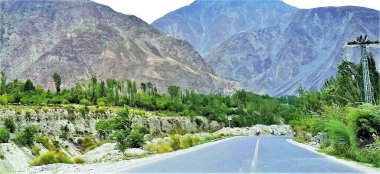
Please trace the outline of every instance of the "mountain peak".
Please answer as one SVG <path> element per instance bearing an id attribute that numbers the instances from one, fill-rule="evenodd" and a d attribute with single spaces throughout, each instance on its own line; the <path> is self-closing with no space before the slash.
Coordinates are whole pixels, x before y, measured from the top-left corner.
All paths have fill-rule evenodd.
<path id="1" fill-rule="evenodd" d="M 204 56 L 210 50 L 212 46 L 219 44 L 234 34 L 253 28 L 263 28 L 273 24 L 265 21 L 280 21 L 290 17 L 297 9 L 279 0 L 239 0 L 235 1 L 217 0 L 197 0 L 190 5 L 177 10 L 170 13 L 152 23 L 153 26 L 163 32 L 188 41 Z"/>
<path id="2" fill-rule="evenodd" d="M 30 79 L 37 83 L 42 84 L 50 88 L 55 85 L 51 77 L 55 72 L 61 75 L 63 86 L 71 86 L 79 79 L 85 79 L 95 76 L 102 80 L 113 78 L 121 80 L 130 79 L 139 82 L 145 82 L 149 81 L 155 84 L 160 91 L 165 92 L 168 85 L 174 85 L 183 88 L 205 93 L 214 92 L 226 92 L 239 87 L 236 83 L 224 80 L 215 76 L 212 70 L 190 44 L 185 41 L 164 35 L 137 17 L 118 13 L 106 6 L 89 1 L 78 0 L 74 1 L 49 1 L 37 0 L 21 1 L 15 0 L 2 2 L 0 13 L 1 21 L 0 46 L 0 69 L 8 74 L 9 79 Z"/>

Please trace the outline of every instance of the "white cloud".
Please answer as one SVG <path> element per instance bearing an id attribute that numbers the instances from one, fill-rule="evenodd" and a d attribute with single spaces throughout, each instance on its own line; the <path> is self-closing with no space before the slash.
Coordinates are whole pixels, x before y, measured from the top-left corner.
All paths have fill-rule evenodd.
<path id="1" fill-rule="evenodd" d="M 126 14 L 131 14 L 137 16 L 142 19 L 148 23 L 150 23 L 159 18 L 170 12 L 175 10 L 181 7 L 191 4 L 194 0 L 92 0 L 95 2 L 99 3 L 104 4 L 111 7 L 113 10 Z"/>
<path id="2" fill-rule="evenodd" d="M 126 14 L 131 14 L 137 16 L 142 19 L 149 23 L 150 23 L 159 18 L 170 12 L 175 10 L 181 7 L 191 4 L 194 0 L 92 0 L 94 1 L 109 6 L 116 11 Z M 366 7 L 374 9 L 380 10 L 380 0 L 282 0 L 290 5 L 300 8 L 311 8 L 329 6 L 345 6 L 349 5 Z"/>

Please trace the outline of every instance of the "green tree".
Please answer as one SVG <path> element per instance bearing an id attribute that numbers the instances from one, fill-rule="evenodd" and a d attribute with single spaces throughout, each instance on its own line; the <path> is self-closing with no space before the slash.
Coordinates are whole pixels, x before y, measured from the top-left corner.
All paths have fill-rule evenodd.
<path id="1" fill-rule="evenodd" d="M 7 87 L 6 80 L 7 78 L 5 73 L 3 70 L 1 73 L 1 78 L 0 91 L 0 95 L 7 93 L 6 92 L 6 85 Z"/>
<path id="2" fill-rule="evenodd" d="M 180 87 L 176 86 L 169 86 L 168 88 L 168 92 L 172 100 L 180 98 L 180 93 L 181 93 L 180 91 Z"/>
<path id="3" fill-rule="evenodd" d="M 106 96 L 106 90 L 105 83 L 103 80 L 100 84 L 100 88 L 99 95 L 101 98 Z"/>
<path id="4" fill-rule="evenodd" d="M 0 143 L 8 143 L 8 141 L 10 137 L 10 133 L 8 129 L 6 127 L 0 126 Z"/>
<path id="5" fill-rule="evenodd" d="M 141 85 L 141 90 L 145 93 L 147 91 L 147 87 L 146 83 L 141 82 L 140 87 Z"/>
<path id="6" fill-rule="evenodd" d="M 22 91 L 26 92 L 30 92 L 35 90 L 35 88 L 32 81 L 29 79 L 28 78 L 24 85 L 24 90 Z"/>
<path id="7" fill-rule="evenodd" d="M 61 89 L 60 87 L 61 85 L 61 77 L 58 73 L 54 73 L 53 77 L 55 85 L 56 91 L 56 93 L 60 93 Z"/>

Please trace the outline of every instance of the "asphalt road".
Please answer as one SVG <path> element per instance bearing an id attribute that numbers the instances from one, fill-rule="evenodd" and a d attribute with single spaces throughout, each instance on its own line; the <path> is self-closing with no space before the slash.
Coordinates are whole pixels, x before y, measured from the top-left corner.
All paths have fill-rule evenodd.
<path id="1" fill-rule="evenodd" d="M 266 173 L 268 172 L 275 173 L 360 173 L 361 172 L 349 166 L 340 163 L 292 144 L 286 141 L 287 137 L 272 137 L 268 136 L 252 137 L 235 137 L 213 145 L 168 158 L 127 169 L 117 172 L 122 173 L 208 173 Z"/>

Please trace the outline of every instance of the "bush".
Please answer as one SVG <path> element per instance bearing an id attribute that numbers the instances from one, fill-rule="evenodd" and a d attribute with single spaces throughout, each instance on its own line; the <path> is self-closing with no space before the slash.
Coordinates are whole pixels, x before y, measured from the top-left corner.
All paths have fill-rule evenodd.
<path id="1" fill-rule="evenodd" d="M 363 145 L 361 146 L 372 143 L 376 140 L 373 137 L 373 135 L 379 135 L 380 133 L 380 113 L 379 115 L 373 114 L 363 114 L 365 115 L 360 115 L 355 122 L 357 129 L 357 137 L 359 141 L 360 145 Z"/>
<path id="2" fill-rule="evenodd" d="M 79 149 L 83 152 L 85 153 L 96 148 L 97 146 L 98 148 L 97 142 L 90 136 L 87 135 L 85 136 L 81 139 L 78 140 L 79 145 L 80 145 Z"/>
<path id="3" fill-rule="evenodd" d="M 9 129 L 3 126 L 0 126 L 0 143 L 8 143 L 10 136 L 10 131 L 8 130 Z"/>
<path id="4" fill-rule="evenodd" d="M 128 137 L 127 143 L 128 141 L 129 145 L 127 145 L 131 148 L 139 148 L 143 146 L 144 144 L 144 134 L 140 132 L 137 130 L 132 130 Z"/>
<path id="5" fill-rule="evenodd" d="M 4 118 L 4 126 L 8 128 L 11 133 L 14 133 L 16 130 L 16 124 L 13 118 L 11 117 L 8 117 Z"/>
<path id="6" fill-rule="evenodd" d="M 182 148 L 186 148 L 193 147 L 195 144 L 193 140 L 193 137 L 189 135 L 185 136 L 181 139 L 181 142 Z"/>
<path id="7" fill-rule="evenodd" d="M 96 102 L 98 106 L 105 106 L 106 104 L 106 100 L 102 98 L 99 98 L 99 100 L 98 98 Z"/>
<path id="8" fill-rule="evenodd" d="M 17 144 L 24 146 L 32 146 L 36 135 L 38 131 L 36 126 L 34 124 L 33 126 L 29 126 L 24 129 L 24 131 L 18 132 L 16 132 L 16 136 L 14 140 Z"/>
<path id="9" fill-rule="evenodd" d="M 0 95 L 0 104 L 2 105 L 6 105 L 8 103 L 8 99 L 6 95 Z"/>
<path id="10" fill-rule="evenodd" d="M 161 141 L 159 142 L 157 143 L 159 144 L 153 144 L 153 143 L 146 146 L 146 148 L 145 148 L 148 152 L 153 153 L 165 153 L 173 151 L 173 147 L 172 149 L 168 143 L 165 143 Z"/>
<path id="11" fill-rule="evenodd" d="M 347 157 L 349 157 L 351 154 L 356 148 L 356 137 L 355 132 L 352 126 L 353 125 L 347 125 L 337 120 L 330 120 L 327 125 L 327 131 L 329 139 L 334 148 L 336 152 L 336 153 L 341 154 Z"/>
<path id="12" fill-rule="evenodd" d="M 169 140 L 169 144 L 170 146 L 173 150 L 177 150 L 181 148 L 181 137 L 178 135 L 174 135 L 170 136 Z"/>
<path id="13" fill-rule="evenodd" d="M 52 151 L 56 151 L 57 149 L 55 145 L 53 144 L 53 140 L 47 136 L 41 135 L 43 136 L 40 136 L 36 138 L 36 142 L 41 143 L 47 150 Z"/>
<path id="14" fill-rule="evenodd" d="M 86 99 L 82 99 L 81 101 L 80 99 L 80 104 L 87 106 L 88 106 L 92 103 Z"/>
<path id="15" fill-rule="evenodd" d="M 75 164 L 81 164 L 85 163 L 85 160 L 82 158 L 78 156 L 77 156 L 73 158 L 73 160 Z"/>
<path id="16" fill-rule="evenodd" d="M 47 152 L 46 152 L 33 159 L 29 164 L 31 166 L 37 166 L 50 164 L 59 163 L 63 163 L 70 164 L 74 163 L 66 154 L 60 151 L 49 151 Z"/>
<path id="17" fill-rule="evenodd" d="M 32 150 L 31 151 L 34 156 L 36 156 L 40 154 L 40 152 L 41 148 L 37 146 L 32 146 Z"/>

